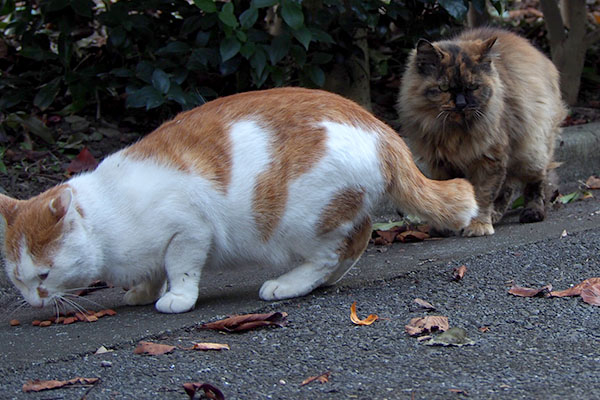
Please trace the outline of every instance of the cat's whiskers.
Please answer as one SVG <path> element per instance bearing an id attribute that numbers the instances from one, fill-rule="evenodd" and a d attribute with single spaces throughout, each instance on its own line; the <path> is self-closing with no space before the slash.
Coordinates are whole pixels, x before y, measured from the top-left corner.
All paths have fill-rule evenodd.
<path id="1" fill-rule="evenodd" d="M 9 317 L 12 317 L 16 312 L 29 304 L 26 300 L 22 299 L 18 299 L 8 305 L 8 309 L 14 306 L 17 307 L 9 313 Z"/>
<path id="2" fill-rule="evenodd" d="M 102 308 L 105 308 L 105 306 L 101 304 L 86 297 L 80 296 L 78 296 L 74 294 L 69 294 L 67 293 L 60 297 L 66 298 L 65 297 L 75 300 L 82 300 L 87 302 L 91 304 L 92 305 Z"/>
<path id="3" fill-rule="evenodd" d="M 59 301 L 63 302 L 67 305 L 68 305 L 73 309 L 86 315 L 87 311 L 83 306 L 82 306 L 75 301 L 72 300 L 62 295 L 58 297 Z"/>

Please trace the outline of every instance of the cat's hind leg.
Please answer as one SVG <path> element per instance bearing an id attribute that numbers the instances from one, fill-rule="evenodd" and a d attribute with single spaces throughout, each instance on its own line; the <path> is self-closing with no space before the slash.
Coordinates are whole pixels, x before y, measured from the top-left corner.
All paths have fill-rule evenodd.
<path id="1" fill-rule="evenodd" d="M 509 178 L 507 178 L 502 188 L 494 201 L 493 210 L 491 216 L 492 224 L 495 224 L 500 221 L 505 213 L 508 209 L 511 204 L 516 187 L 516 182 Z"/>
<path id="2" fill-rule="evenodd" d="M 194 234 L 186 233 L 178 233 L 171 240 L 167 248 L 165 256 L 165 268 L 168 284 L 168 291 L 162 295 L 155 305 L 156 310 L 165 313 L 180 313 L 189 311 L 194 308 L 199 292 L 199 283 L 202 269 L 206 261 L 211 242 L 212 234 L 208 228 L 199 229 Z"/>
<path id="3" fill-rule="evenodd" d="M 361 223 L 356 226 L 348 236 L 337 242 L 338 247 L 333 252 L 329 250 L 330 256 L 306 262 L 276 279 L 267 281 L 262 286 L 259 293 L 260 298 L 264 300 L 278 300 L 302 296 L 321 286 L 329 286 L 340 280 L 356 262 L 367 246 L 372 230 L 371 219 L 367 216 Z M 326 249 L 323 253 L 327 253 Z"/>

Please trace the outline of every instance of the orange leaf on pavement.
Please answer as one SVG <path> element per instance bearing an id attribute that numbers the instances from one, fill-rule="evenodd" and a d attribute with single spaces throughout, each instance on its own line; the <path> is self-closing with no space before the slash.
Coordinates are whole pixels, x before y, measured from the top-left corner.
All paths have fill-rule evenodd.
<path id="1" fill-rule="evenodd" d="M 426 233 L 416 230 L 410 230 L 401 233 L 397 235 L 396 239 L 403 243 L 410 242 L 419 242 L 429 238 L 431 236 L 427 233 Z"/>
<path id="2" fill-rule="evenodd" d="M 424 317 L 420 317 L 412 318 L 406 326 L 405 324 L 405 329 L 408 334 L 412 336 L 418 335 L 422 333 L 431 333 L 437 331 L 445 331 L 449 329 L 449 325 L 448 318 L 444 316 L 426 316 Z"/>
<path id="3" fill-rule="evenodd" d="M 77 384 L 86 385 L 92 385 L 98 382 L 100 378 L 87 378 L 78 377 L 68 380 L 35 380 L 29 381 L 23 385 L 22 390 L 25 392 L 35 392 L 57 388 L 61 388 L 65 386 Z"/>
<path id="4" fill-rule="evenodd" d="M 513 295 L 521 297 L 526 297 L 545 296 L 550 293 L 552 289 L 552 285 L 550 284 L 540 288 L 530 288 L 518 286 L 513 286 L 508 292 Z"/>
<path id="5" fill-rule="evenodd" d="M 230 346 L 227 344 L 205 342 L 204 342 L 202 343 L 194 343 L 192 348 L 189 349 L 192 350 L 199 350 L 203 351 L 216 350 L 230 350 Z"/>
<path id="6" fill-rule="evenodd" d="M 352 322 L 357 325 L 370 325 L 374 322 L 380 318 L 375 314 L 370 314 L 367 318 L 363 319 L 358 318 L 356 311 L 356 302 L 353 302 L 351 306 L 351 312 L 350 317 Z"/>
<path id="7" fill-rule="evenodd" d="M 583 281 L 577 285 L 565 290 L 559 291 L 554 291 L 550 292 L 550 296 L 554 297 L 558 297 L 579 296 L 581 293 L 582 289 L 589 285 L 592 285 L 600 283 L 600 278 L 590 278 Z"/>
<path id="8" fill-rule="evenodd" d="M 134 354 L 140 354 L 159 355 L 168 353 L 174 350 L 175 346 L 168 345 L 149 342 L 141 341 L 138 345 L 134 351 Z"/>
<path id="9" fill-rule="evenodd" d="M 302 386 L 306 385 L 314 381 L 318 381 L 320 383 L 327 383 L 332 372 L 328 371 L 320 375 L 314 376 L 312 376 L 302 381 L 303 382 L 299 385 Z"/>
<path id="10" fill-rule="evenodd" d="M 275 326 L 284 326 L 287 322 L 286 318 L 288 314 L 284 312 L 272 312 L 274 313 L 237 315 L 213 322 L 202 324 L 198 329 L 210 329 L 228 332 L 240 332 L 261 327 L 274 325 Z"/>
<path id="11" fill-rule="evenodd" d="M 454 268 L 453 273 L 453 279 L 456 281 L 462 280 L 467 270 L 467 267 L 464 265 L 461 266 L 457 268 Z"/>

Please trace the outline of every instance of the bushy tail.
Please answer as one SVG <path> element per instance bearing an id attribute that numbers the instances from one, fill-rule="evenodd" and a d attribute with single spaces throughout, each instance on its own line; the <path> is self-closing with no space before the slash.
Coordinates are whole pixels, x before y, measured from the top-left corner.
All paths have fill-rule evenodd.
<path id="1" fill-rule="evenodd" d="M 392 198 L 398 208 L 405 213 L 419 217 L 437 228 L 453 230 L 457 231 L 469 225 L 472 218 L 476 216 L 478 209 L 472 185 L 466 179 L 454 179 L 443 181 L 432 180 L 423 175 L 416 165 L 408 148 L 402 139 L 395 134 L 385 136 L 383 152 L 388 183 L 388 193 Z"/>

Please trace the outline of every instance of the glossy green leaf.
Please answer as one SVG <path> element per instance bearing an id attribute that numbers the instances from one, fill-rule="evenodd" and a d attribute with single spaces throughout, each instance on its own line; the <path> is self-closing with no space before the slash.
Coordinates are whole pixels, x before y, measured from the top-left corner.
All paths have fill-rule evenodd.
<path id="1" fill-rule="evenodd" d="M 186 53 L 190 51 L 190 46 L 186 43 L 179 41 L 175 41 L 169 43 L 165 46 L 157 50 L 155 54 L 160 56 L 165 55 L 170 55 Z"/>
<path id="2" fill-rule="evenodd" d="M 281 34 L 275 37 L 269 47 L 269 57 L 272 65 L 276 64 L 280 61 L 288 54 L 291 44 L 291 40 L 289 36 L 285 34 Z"/>
<path id="3" fill-rule="evenodd" d="M 217 11 L 215 0 L 193 0 L 194 4 L 199 8 L 205 12 L 209 13 L 213 13 Z"/>
<path id="4" fill-rule="evenodd" d="M 145 107 L 147 110 L 158 107 L 164 103 L 164 99 L 163 95 L 152 86 L 146 86 L 127 95 L 126 102 L 126 108 L 140 108 Z"/>
<path id="5" fill-rule="evenodd" d="M 308 50 L 312 37 L 312 35 L 309 29 L 304 26 L 300 28 L 292 31 L 293 36 L 303 45 L 306 50 Z"/>
<path id="6" fill-rule="evenodd" d="M 242 28 L 247 29 L 251 27 L 255 24 L 258 19 L 258 9 L 254 7 L 250 7 L 241 14 L 239 18 L 240 22 Z"/>
<path id="7" fill-rule="evenodd" d="M 234 13 L 234 7 L 233 3 L 225 3 L 222 9 L 218 14 L 219 20 L 229 27 L 234 28 L 238 27 L 238 21 Z"/>
<path id="8" fill-rule="evenodd" d="M 84 17 L 91 18 L 93 15 L 93 11 L 94 3 L 90 0 L 71 0 L 70 6 L 75 12 L 77 14 Z"/>
<path id="9" fill-rule="evenodd" d="M 161 93 L 166 94 L 169 90 L 171 85 L 169 75 L 161 69 L 154 69 L 152 76 L 152 81 L 153 87 Z"/>
<path id="10" fill-rule="evenodd" d="M 259 8 L 270 7 L 275 5 L 278 4 L 278 0 L 252 0 L 252 7 Z"/>
<path id="11" fill-rule="evenodd" d="M 303 26 L 304 22 L 304 15 L 300 4 L 293 0 L 281 0 L 281 15 L 286 24 L 290 26 L 293 29 L 299 29 Z"/>
<path id="12" fill-rule="evenodd" d="M 320 87 L 324 86 L 325 80 L 325 74 L 323 70 L 319 67 L 315 65 L 310 65 L 308 68 L 308 75 L 313 83 Z"/>
<path id="13" fill-rule="evenodd" d="M 463 20 L 468 12 L 468 8 L 463 0 L 439 0 L 439 4 L 453 17 L 458 20 Z"/>
<path id="14" fill-rule="evenodd" d="M 43 111 L 47 109 L 54 101 L 60 90 L 61 78 L 59 77 L 44 85 L 36 95 L 34 99 L 34 105 Z"/>
<path id="15" fill-rule="evenodd" d="M 222 61 L 226 61 L 232 58 L 239 52 L 241 48 L 241 44 L 236 37 L 231 37 L 223 40 L 220 44 L 220 48 L 219 48 Z"/>

